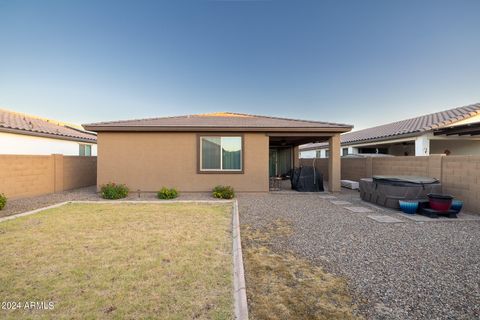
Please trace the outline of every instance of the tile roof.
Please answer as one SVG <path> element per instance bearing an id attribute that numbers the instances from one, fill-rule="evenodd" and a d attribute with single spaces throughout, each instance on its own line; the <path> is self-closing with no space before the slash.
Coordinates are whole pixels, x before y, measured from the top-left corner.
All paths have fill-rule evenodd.
<path id="1" fill-rule="evenodd" d="M 395 122 L 348 133 L 341 135 L 341 143 L 346 145 L 366 142 L 374 140 L 385 140 L 391 138 L 400 138 L 405 135 L 420 134 L 432 130 L 440 128 L 471 117 L 480 114 L 480 103 L 470 105 L 447 110 Z M 301 149 L 312 149 L 316 147 L 324 146 L 326 144 L 310 144 L 301 146 Z"/>
<path id="2" fill-rule="evenodd" d="M 291 119 L 267 116 L 254 115 L 228 112 L 219 112 L 217 113 L 199 114 L 191 115 L 141 119 L 121 121 L 103 122 L 82 125 L 88 130 L 96 131 L 107 130 L 110 128 L 117 128 L 121 127 L 125 129 L 138 127 L 149 128 L 161 128 L 165 129 L 172 128 L 178 129 L 197 128 L 213 128 L 217 127 L 228 128 L 249 128 L 253 129 L 268 128 L 306 128 L 319 129 L 323 128 L 328 129 L 338 128 L 348 132 L 353 126 L 343 124 L 306 120 Z"/>
<path id="3" fill-rule="evenodd" d="M 7 110 L 0 109 L 0 131 L 16 132 L 29 135 L 38 135 L 67 140 L 76 140 L 88 142 L 96 142 L 96 135 L 93 133 L 87 132 L 68 124 L 53 120 L 38 117 Z"/>

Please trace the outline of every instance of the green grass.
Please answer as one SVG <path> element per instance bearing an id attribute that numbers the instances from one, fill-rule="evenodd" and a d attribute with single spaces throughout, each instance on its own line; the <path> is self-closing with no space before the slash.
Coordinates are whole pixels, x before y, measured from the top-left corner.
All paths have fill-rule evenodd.
<path id="1" fill-rule="evenodd" d="M 0 262 L 0 301 L 54 301 L 54 310 L 0 310 L 0 318 L 14 319 L 25 318 L 118 319 L 160 318 L 165 319 L 233 319 L 231 243 L 230 221 L 231 217 L 231 207 L 226 205 L 177 204 L 70 204 L 34 215 L 0 223 L 0 246 L 2 250 Z"/>

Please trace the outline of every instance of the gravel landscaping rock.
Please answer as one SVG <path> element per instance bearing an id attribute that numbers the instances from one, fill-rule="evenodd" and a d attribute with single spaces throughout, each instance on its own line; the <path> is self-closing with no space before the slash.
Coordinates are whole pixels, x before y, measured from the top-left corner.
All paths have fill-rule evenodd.
<path id="1" fill-rule="evenodd" d="M 480 317 L 480 221 L 465 221 L 459 220 L 442 223 L 413 221 L 402 217 L 398 213 L 365 204 L 358 199 L 358 192 L 347 191 L 336 195 L 338 199 L 369 207 L 376 214 L 395 217 L 405 223 L 379 223 L 367 217 L 373 213 L 352 213 L 317 194 L 305 194 L 289 192 L 261 194 L 238 194 L 241 224 L 259 228 L 264 227 L 277 220 L 286 220 L 292 224 L 294 232 L 290 237 L 276 239 L 272 245 L 275 251 L 291 250 L 329 271 L 347 278 L 360 312 L 368 319 L 475 319 Z"/>
<path id="2" fill-rule="evenodd" d="M 58 193 L 54 193 L 40 196 L 18 199 L 9 199 L 6 207 L 0 211 L 0 217 L 12 215 L 48 206 L 62 202 L 76 200 L 98 200 L 99 198 L 95 191 L 96 191 L 96 187 L 87 187 Z"/>

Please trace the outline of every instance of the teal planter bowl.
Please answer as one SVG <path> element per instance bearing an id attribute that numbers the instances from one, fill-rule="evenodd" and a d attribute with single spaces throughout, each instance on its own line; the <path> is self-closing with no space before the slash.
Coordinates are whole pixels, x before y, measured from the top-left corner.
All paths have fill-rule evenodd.
<path id="1" fill-rule="evenodd" d="M 402 212 L 409 214 L 414 214 L 417 212 L 418 206 L 418 202 L 410 201 L 405 201 L 399 200 L 399 205 Z"/>
<path id="2" fill-rule="evenodd" d="M 455 198 L 452 202 L 451 209 L 455 211 L 460 212 L 463 206 L 463 201 L 459 200 L 455 200 Z"/>

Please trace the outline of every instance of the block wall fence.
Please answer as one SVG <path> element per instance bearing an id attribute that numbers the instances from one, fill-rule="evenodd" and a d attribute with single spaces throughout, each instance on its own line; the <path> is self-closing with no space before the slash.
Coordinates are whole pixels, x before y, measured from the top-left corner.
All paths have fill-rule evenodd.
<path id="1" fill-rule="evenodd" d="M 431 155 L 429 156 L 382 157 L 376 158 L 342 158 L 341 163 L 341 179 L 358 181 L 359 179 L 376 175 L 410 175 L 434 177 L 440 180 L 442 184 L 443 193 L 450 194 L 464 201 L 465 209 L 473 213 L 480 214 L 480 156 L 455 156 Z M 316 169 L 323 173 L 325 179 L 328 180 L 328 170 L 326 170 L 328 163 L 328 159 L 322 158 L 314 159 L 301 159 L 301 164 L 306 165 L 312 165 L 314 162 Z"/>
<path id="2" fill-rule="evenodd" d="M 35 196 L 68 190 L 81 187 L 91 186 L 96 184 L 97 169 L 97 161 L 96 157 L 64 156 L 60 154 L 52 155 L 0 155 L 0 193 L 4 193 L 7 197 L 12 199 Z"/>

